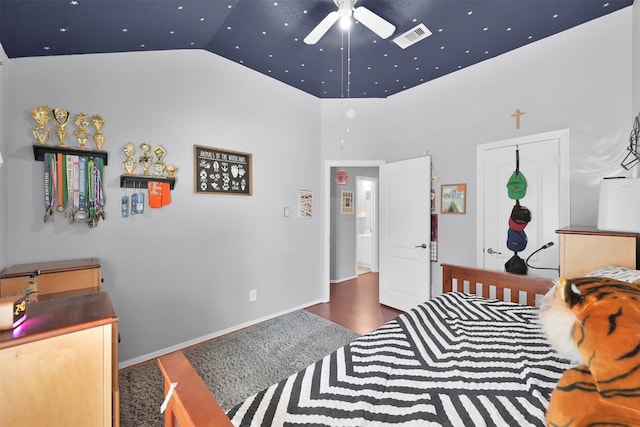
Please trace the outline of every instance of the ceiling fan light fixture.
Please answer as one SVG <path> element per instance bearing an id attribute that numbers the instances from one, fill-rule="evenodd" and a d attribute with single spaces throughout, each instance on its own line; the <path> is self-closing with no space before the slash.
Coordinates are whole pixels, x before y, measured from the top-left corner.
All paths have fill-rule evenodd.
<path id="1" fill-rule="evenodd" d="M 339 21 L 343 30 L 348 29 L 351 24 L 351 17 L 352 17 L 383 39 L 390 37 L 395 31 L 396 27 L 392 24 L 368 9 L 364 7 L 353 8 L 357 0 L 333 0 L 339 9 L 331 12 L 318 24 L 311 31 L 304 39 L 305 44 L 315 44 L 320 40 L 335 23 Z"/>
<path id="2" fill-rule="evenodd" d="M 340 27 L 341 29 L 346 31 L 347 30 L 351 27 L 351 21 L 350 17 L 341 17 L 340 20 Z"/>

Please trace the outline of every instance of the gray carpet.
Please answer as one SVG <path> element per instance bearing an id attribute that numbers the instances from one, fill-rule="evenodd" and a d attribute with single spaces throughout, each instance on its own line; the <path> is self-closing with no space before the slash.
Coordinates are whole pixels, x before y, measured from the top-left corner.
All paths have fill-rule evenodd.
<path id="1" fill-rule="evenodd" d="M 355 339 L 358 335 L 321 317 L 303 310 L 299 310 L 184 350 L 185 355 L 224 409 L 228 410 L 248 397 L 302 369 Z M 163 425 L 163 418 L 158 412 L 163 399 L 163 380 L 156 360 L 120 370 L 119 376 L 121 399 L 121 427 L 159 427 Z"/>

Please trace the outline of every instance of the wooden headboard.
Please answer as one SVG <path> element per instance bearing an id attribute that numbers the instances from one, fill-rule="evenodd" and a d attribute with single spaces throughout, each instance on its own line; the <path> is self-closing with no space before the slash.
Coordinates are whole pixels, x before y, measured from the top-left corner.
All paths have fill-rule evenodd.
<path id="1" fill-rule="evenodd" d="M 165 426 L 195 427 L 208 426 L 224 427 L 232 425 L 222 408 L 181 351 L 177 351 L 158 358 L 158 362 L 164 378 L 165 386 L 165 396 L 168 391 L 171 383 L 177 383 L 167 407 L 165 414 Z M 543 278 L 446 264 L 442 264 L 443 275 L 443 292 L 462 291 L 464 286 L 468 287 L 467 292 L 485 297 L 490 297 L 492 288 L 497 299 L 504 299 L 506 289 L 510 289 L 512 294 L 526 293 L 526 305 L 535 305 L 537 295 L 544 295 L 552 285 L 551 280 Z"/>
<path id="2" fill-rule="evenodd" d="M 521 292 L 526 294 L 526 305 L 536 306 L 536 296 L 542 296 L 553 286 L 551 279 L 533 276 L 502 272 L 491 271 L 470 267 L 465 267 L 446 264 L 442 264 L 443 293 L 455 291 L 464 291 L 482 296 L 486 298 L 492 297 L 491 290 L 495 290 L 495 299 L 505 300 L 505 290 L 509 289 L 511 294 L 510 298 L 514 302 L 519 302 L 518 298 Z M 464 289 L 464 285 L 468 285 L 468 290 Z"/>

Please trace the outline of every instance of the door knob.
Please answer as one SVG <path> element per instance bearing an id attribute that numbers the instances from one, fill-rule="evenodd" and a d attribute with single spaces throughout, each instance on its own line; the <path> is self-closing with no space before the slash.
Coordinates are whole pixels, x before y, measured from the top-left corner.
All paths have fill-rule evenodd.
<path id="1" fill-rule="evenodd" d="M 488 254 L 494 254 L 501 255 L 501 252 L 496 251 L 492 248 L 488 248 L 487 251 Z"/>
<path id="2" fill-rule="evenodd" d="M 415 246 L 417 248 L 423 248 L 423 249 L 427 248 L 427 246 L 424 242 L 423 244 Z"/>

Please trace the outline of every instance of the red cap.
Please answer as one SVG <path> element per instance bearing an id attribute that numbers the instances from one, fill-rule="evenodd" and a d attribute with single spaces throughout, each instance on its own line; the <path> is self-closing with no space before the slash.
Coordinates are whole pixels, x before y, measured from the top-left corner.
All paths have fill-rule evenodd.
<path id="1" fill-rule="evenodd" d="M 528 223 L 526 222 L 521 224 L 514 221 L 510 216 L 509 221 L 509 228 L 510 228 L 516 231 L 523 231 L 526 227 Z"/>

